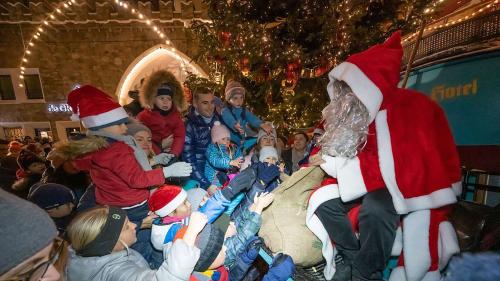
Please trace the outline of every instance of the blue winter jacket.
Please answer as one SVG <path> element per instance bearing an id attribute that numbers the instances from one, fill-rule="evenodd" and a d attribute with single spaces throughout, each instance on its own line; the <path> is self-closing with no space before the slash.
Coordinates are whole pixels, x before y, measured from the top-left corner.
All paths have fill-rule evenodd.
<path id="1" fill-rule="evenodd" d="M 241 156 L 241 150 L 236 147 L 231 147 L 233 154 L 231 158 L 229 154 L 225 145 L 219 145 L 211 143 L 209 145 L 205 155 L 207 160 L 205 166 L 205 177 L 214 185 L 221 187 L 224 183 L 219 181 L 218 173 L 227 173 L 231 167 L 229 163 L 234 160 Z"/>
<path id="2" fill-rule="evenodd" d="M 204 172 L 206 159 L 205 154 L 209 144 L 211 143 L 211 129 L 215 121 L 219 121 L 219 117 L 215 114 L 211 121 L 207 124 L 199 114 L 192 107 L 185 122 L 186 132 L 185 143 L 181 158 L 192 165 L 193 171 L 191 175 L 191 178 L 199 183 L 200 187 L 206 190 L 211 184 L 209 180 L 205 176 Z"/>
<path id="3" fill-rule="evenodd" d="M 234 126 L 239 122 L 241 126 L 245 131 L 247 136 L 250 132 L 249 128 L 247 128 L 247 124 L 254 128 L 259 128 L 262 123 L 262 121 L 250 111 L 245 107 L 236 108 L 236 107 L 227 106 L 222 109 L 221 115 L 225 125 L 228 127 L 231 133 L 231 141 L 235 143 L 240 144 L 242 137 L 239 132 L 235 130 Z M 243 110 L 245 110 L 245 114 L 243 114 Z"/>

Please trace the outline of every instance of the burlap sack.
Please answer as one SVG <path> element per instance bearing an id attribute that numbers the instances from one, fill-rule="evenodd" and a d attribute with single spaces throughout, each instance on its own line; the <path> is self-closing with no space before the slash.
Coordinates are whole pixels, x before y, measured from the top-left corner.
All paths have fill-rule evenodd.
<path id="1" fill-rule="evenodd" d="M 321 243 L 319 239 L 307 228 L 305 221 L 308 199 L 313 188 L 319 186 L 325 175 L 322 169 L 318 166 L 314 166 L 297 171 L 277 188 L 273 191 L 275 198 L 273 202 L 262 214 L 262 225 L 259 232 L 259 236 L 263 238 L 267 247 L 273 252 L 282 252 L 291 256 L 295 264 L 301 266 L 306 267 L 315 265 L 322 260 Z"/>

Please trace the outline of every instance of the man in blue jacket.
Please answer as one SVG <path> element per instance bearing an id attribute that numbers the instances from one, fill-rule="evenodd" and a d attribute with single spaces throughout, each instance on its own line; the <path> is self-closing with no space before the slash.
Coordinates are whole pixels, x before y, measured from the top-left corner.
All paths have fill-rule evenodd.
<path id="1" fill-rule="evenodd" d="M 193 92 L 193 107 L 191 107 L 185 123 L 186 133 L 185 143 L 182 155 L 183 160 L 191 164 L 193 168 L 191 178 L 199 183 L 200 187 L 206 190 L 210 195 L 214 194 L 217 189 L 216 185 L 211 185 L 211 182 L 205 177 L 204 172 L 205 164 L 206 160 L 205 153 L 209 144 L 211 143 L 211 129 L 215 121 L 219 121 L 219 117 L 215 112 L 215 97 L 211 89 L 200 87 Z"/>

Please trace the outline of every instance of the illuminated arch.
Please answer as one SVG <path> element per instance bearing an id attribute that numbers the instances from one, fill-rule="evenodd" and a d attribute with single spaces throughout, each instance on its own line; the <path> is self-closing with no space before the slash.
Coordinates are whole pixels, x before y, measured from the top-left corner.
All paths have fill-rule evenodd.
<path id="1" fill-rule="evenodd" d="M 184 81 L 186 72 L 190 72 L 198 76 L 205 77 L 209 77 L 206 73 L 199 65 L 195 63 L 185 54 L 164 44 L 159 44 L 145 51 L 130 64 L 122 76 L 115 92 L 120 104 L 124 105 L 131 101 L 127 93 L 134 88 L 139 82 L 143 78 L 152 72 L 159 69 L 165 69 L 171 71 L 181 83 Z"/>

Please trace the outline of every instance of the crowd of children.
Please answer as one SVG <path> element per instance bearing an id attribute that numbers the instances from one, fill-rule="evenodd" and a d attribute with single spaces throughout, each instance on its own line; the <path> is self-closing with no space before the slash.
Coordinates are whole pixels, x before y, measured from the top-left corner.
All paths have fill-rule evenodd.
<path id="1" fill-rule="evenodd" d="M 68 103 L 87 131 L 86 135 L 81 135 L 66 142 L 57 143 L 46 156 L 33 145 L 23 146 L 15 141 L 10 144 L 10 154 L 2 159 L 2 167 L 23 171 L 21 180 L 6 188 L 22 198 L 29 200 L 47 212 L 54 222 L 61 236 L 69 243 L 67 259 L 62 276 L 68 280 L 251 280 L 259 276 L 249 276 L 249 270 L 264 242 L 257 235 L 261 222 L 261 213 L 273 200 L 274 196 L 271 192 L 286 175 L 285 165 L 278 166 L 284 146 L 279 147 L 276 131 L 270 123 L 261 121 L 244 104 L 245 88 L 237 81 L 228 81 L 225 93 L 226 102 L 219 113 L 215 108 L 215 95 L 209 88 L 199 88 L 194 92 L 193 103 L 188 109 L 184 121 L 181 113 L 186 111 L 186 104 L 180 83 L 169 71 L 158 71 L 145 79 L 139 94 L 143 110 L 133 117 L 108 95 L 95 87 L 87 85 L 75 89 L 68 94 Z M 276 256 L 267 273 L 262 273 L 263 280 L 286 280 L 293 276 L 295 268 L 290 256 L 280 254 Z"/>

